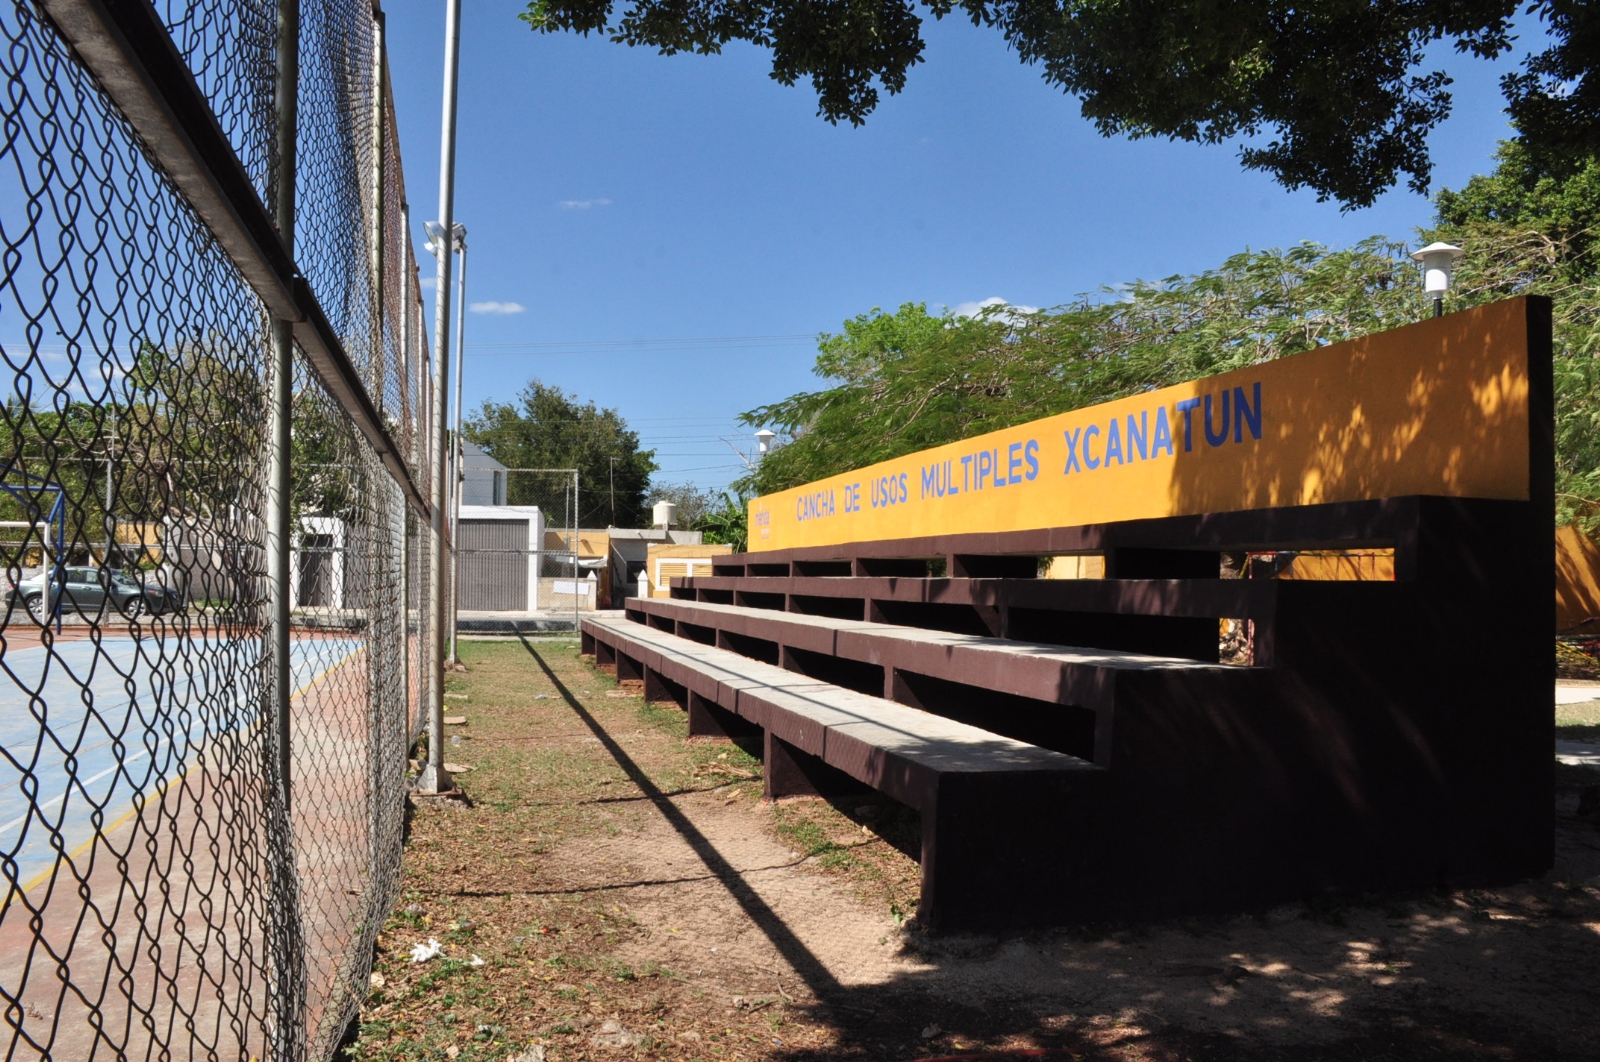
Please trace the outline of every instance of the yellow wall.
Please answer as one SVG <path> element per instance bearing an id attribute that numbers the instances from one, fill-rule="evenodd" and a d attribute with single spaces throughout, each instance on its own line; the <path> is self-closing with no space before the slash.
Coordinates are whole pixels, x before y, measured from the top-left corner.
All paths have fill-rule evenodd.
<path id="1" fill-rule="evenodd" d="M 1393 581 L 1395 577 L 1393 549 L 1381 550 L 1339 551 L 1313 551 L 1297 553 L 1288 569 L 1279 573 L 1278 578 L 1313 581 Z"/>
<path id="2" fill-rule="evenodd" d="M 1052 579 L 1104 579 L 1105 565 L 1104 555 L 1068 555 L 1051 557 L 1043 578 Z"/>
<path id="3" fill-rule="evenodd" d="M 1600 627 L 1600 546 L 1574 528 L 1570 526 L 1558 529 L 1556 537 L 1556 628 L 1559 634 L 1582 628 L 1591 633 Z"/>
<path id="4" fill-rule="evenodd" d="M 725 544 L 676 544 L 650 544 L 647 551 L 646 571 L 649 582 L 650 597 L 670 598 L 670 578 L 687 576 L 691 574 L 691 566 L 687 564 L 675 565 L 672 561 L 705 560 L 718 556 L 726 556 L 732 553 L 732 546 Z M 709 564 L 693 565 L 692 574 L 710 576 Z M 658 560 L 665 560 L 665 564 L 658 565 Z"/>
<path id="5" fill-rule="evenodd" d="M 997 532 L 1201 513 L 1420 494 L 1527 499 L 1529 458 L 1527 310 L 1525 300 L 1513 299 L 1236 371 L 1061 415 L 899 458 L 750 502 L 751 551 L 975 532 Z M 1227 432 L 1215 434 L 1227 409 Z"/>
<path id="6" fill-rule="evenodd" d="M 577 532 L 577 553 L 584 558 L 606 557 L 609 553 L 610 536 L 607 532 L 599 530 L 581 530 Z M 545 533 L 545 550 L 562 551 L 571 549 L 572 532 L 568 531 L 547 529 Z"/>

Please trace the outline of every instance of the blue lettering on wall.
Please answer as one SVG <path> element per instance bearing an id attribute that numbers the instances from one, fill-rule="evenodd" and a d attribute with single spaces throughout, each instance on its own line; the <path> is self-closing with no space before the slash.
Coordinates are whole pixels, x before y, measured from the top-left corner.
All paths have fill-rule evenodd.
<path id="1" fill-rule="evenodd" d="M 1175 456 L 1170 426 L 1165 406 L 1156 408 L 1156 417 L 1151 446 L 1151 456 L 1156 457 L 1164 447 L 1169 456 Z"/>
<path id="2" fill-rule="evenodd" d="M 1039 444 L 1037 440 L 1030 439 L 1027 443 L 1024 452 L 1024 459 L 1030 470 L 1025 474 L 1025 479 L 1030 481 L 1036 478 L 1039 473 L 1039 465 L 1038 456 Z"/>
<path id="3" fill-rule="evenodd" d="M 1234 436 L 1235 442 L 1242 442 L 1242 433 L 1247 420 L 1254 440 L 1261 440 L 1261 385 L 1259 381 L 1253 384 L 1254 410 L 1247 404 L 1243 388 L 1235 387 L 1233 391 L 1235 424 Z"/>
<path id="4" fill-rule="evenodd" d="M 832 487 L 796 498 L 796 519 L 800 521 L 812 520 L 835 515 L 835 495 Z"/>
<path id="5" fill-rule="evenodd" d="M 1230 393 L 1224 389 L 1221 395 L 1221 426 L 1219 432 L 1213 433 L 1212 429 L 1213 413 L 1213 394 L 1204 395 L 1204 408 L 1203 421 L 1207 443 L 1214 448 L 1227 442 L 1230 418 Z"/>
<path id="6" fill-rule="evenodd" d="M 1090 470 L 1099 469 L 1101 460 L 1092 457 L 1089 447 L 1091 439 L 1101 433 L 1097 425 L 1090 425 L 1083 430 L 1083 465 Z"/>
<path id="7" fill-rule="evenodd" d="M 1019 473 L 1022 461 L 1020 455 L 1023 443 L 1011 443 L 1007 449 L 1007 462 L 1008 482 L 1013 483 L 1022 483 L 1022 478 Z"/>
<path id="8" fill-rule="evenodd" d="M 1127 414 L 1127 461 L 1132 461 L 1136 445 L 1139 459 L 1142 461 L 1148 458 L 1147 444 L 1149 421 L 1148 410 L 1144 410 L 1139 413 L 1141 418 L 1136 422 L 1133 414 Z"/>
<path id="9" fill-rule="evenodd" d="M 1191 398 L 1177 402 L 1176 410 L 1183 415 L 1184 427 L 1184 449 L 1187 453 L 1192 450 L 1192 426 L 1191 415 L 1193 410 L 1200 405 L 1201 400 L 1197 398 Z"/>
<path id="10" fill-rule="evenodd" d="M 1081 471 L 1078 454 L 1078 447 L 1079 439 L 1082 433 L 1082 428 L 1076 431 L 1068 430 L 1063 432 L 1067 448 L 1067 461 L 1063 473 L 1068 475 L 1076 469 Z"/>
<path id="11" fill-rule="evenodd" d="M 1119 465 L 1124 463 L 1123 458 L 1120 423 L 1117 418 L 1112 418 L 1108 426 L 1106 447 L 1104 459 L 1105 466 L 1109 467 L 1114 457 Z"/>

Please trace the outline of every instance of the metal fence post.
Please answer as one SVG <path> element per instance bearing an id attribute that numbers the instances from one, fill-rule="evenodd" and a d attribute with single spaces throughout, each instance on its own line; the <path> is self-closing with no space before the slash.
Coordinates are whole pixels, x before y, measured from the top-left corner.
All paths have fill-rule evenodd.
<path id="1" fill-rule="evenodd" d="M 449 660 L 452 665 L 459 663 L 458 635 L 460 599 L 460 514 L 464 489 L 464 452 L 462 396 L 464 380 L 464 332 L 467 251 L 463 227 L 460 240 L 460 267 L 456 313 L 456 373 L 454 403 L 454 466 L 451 477 L 452 501 L 451 524 L 452 541 L 455 547 L 452 552 L 451 597 L 449 643 Z"/>
<path id="2" fill-rule="evenodd" d="M 449 496 L 447 479 L 450 469 L 448 438 L 449 424 L 449 357 L 452 253 L 456 107 L 459 44 L 460 0 L 447 0 L 446 41 L 441 146 L 439 222 L 443 246 L 436 251 L 437 269 L 435 308 L 434 424 L 436 440 L 430 560 L 433 564 L 432 627 L 430 634 L 429 746 L 428 762 L 418 783 L 421 791 L 439 793 L 453 788 L 453 782 L 444 767 L 443 700 L 445 634 L 449 605 L 449 565 L 445 556 L 445 520 Z"/>
<path id="3" fill-rule="evenodd" d="M 291 735 L 290 597 L 292 522 L 292 414 L 294 347 L 292 323 L 275 317 L 272 323 L 273 346 L 269 393 L 270 438 L 266 500 L 266 562 L 269 604 L 268 717 L 276 763 L 268 775 L 275 783 L 275 800 L 269 810 L 268 862 L 272 902 L 270 947 L 273 975 L 268 1046 L 273 1060 L 291 1062 L 303 1056 L 305 986 L 299 922 L 299 901 L 291 800 L 292 758 Z M 275 47 L 275 165 L 271 190 L 273 218 L 281 240 L 292 256 L 294 243 L 298 121 L 299 44 L 299 0 L 277 0 L 277 35 Z"/>
<path id="4" fill-rule="evenodd" d="M 389 671 L 393 661 L 390 638 L 394 620 L 384 615 L 386 603 L 379 600 L 377 587 L 392 585 L 386 570 L 394 557 L 393 505 L 384 505 L 387 536 L 375 526 L 368 536 L 369 585 L 365 608 L 369 636 L 366 659 L 369 720 L 369 843 L 373 868 L 382 865 L 387 838 L 383 829 L 386 799 L 384 703 L 393 686 Z M 385 266 L 386 156 L 387 142 L 385 97 L 386 63 L 385 14 L 374 5 L 372 12 L 373 55 L 372 74 L 372 209 L 370 221 L 370 265 L 372 280 L 373 325 L 369 387 L 374 395 L 384 395 L 383 381 L 388 372 L 385 302 Z M 388 495 L 380 470 L 365 478 L 381 499 Z M 404 598 L 400 602 L 400 639 L 404 640 Z M 402 511 L 400 539 L 402 551 L 404 518 Z M 402 669 L 401 690 L 405 688 Z"/>

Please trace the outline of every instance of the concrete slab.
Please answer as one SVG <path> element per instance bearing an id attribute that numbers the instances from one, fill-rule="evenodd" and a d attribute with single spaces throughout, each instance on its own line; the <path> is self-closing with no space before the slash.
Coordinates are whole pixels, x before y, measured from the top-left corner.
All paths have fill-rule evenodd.
<path id="1" fill-rule="evenodd" d="M 1560 740 L 1556 740 L 1556 761 L 1568 765 L 1600 768 L 1600 746 Z"/>

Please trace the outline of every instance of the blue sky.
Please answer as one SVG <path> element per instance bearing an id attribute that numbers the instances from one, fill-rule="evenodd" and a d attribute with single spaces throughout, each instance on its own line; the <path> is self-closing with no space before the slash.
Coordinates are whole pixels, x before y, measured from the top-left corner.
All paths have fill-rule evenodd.
<path id="1" fill-rule="evenodd" d="M 769 79 L 766 53 L 738 45 L 715 57 L 670 56 L 567 35 L 536 35 L 515 19 L 523 5 L 505 0 L 472 0 L 463 11 L 456 218 L 469 228 L 468 303 L 516 304 L 521 313 L 474 312 L 467 319 L 466 401 L 507 400 L 533 376 L 620 411 L 660 455 L 658 479 L 721 487 L 742 470 L 732 447 L 751 449 L 737 413 L 816 386 L 813 337 L 860 313 L 909 301 L 952 306 L 998 297 L 1019 305 L 1050 306 L 1104 285 L 1202 270 L 1241 250 L 1312 240 L 1342 246 L 1378 232 L 1404 238 L 1432 216 L 1427 200 L 1401 189 L 1369 209 L 1347 213 L 1239 168 L 1235 148 L 1102 139 L 1078 114 L 1078 105 L 1016 60 L 996 34 L 953 20 L 925 24 L 926 60 L 860 129 L 819 120 L 809 84 L 786 88 Z M 437 214 L 443 3 L 396 0 L 387 5 L 391 63 L 413 219 L 418 225 Z M 1496 81 L 1511 64 L 1467 60 L 1441 49 L 1438 62 L 1455 76 L 1456 113 L 1432 138 L 1437 189 L 1488 169 L 1495 143 L 1508 134 Z"/>

